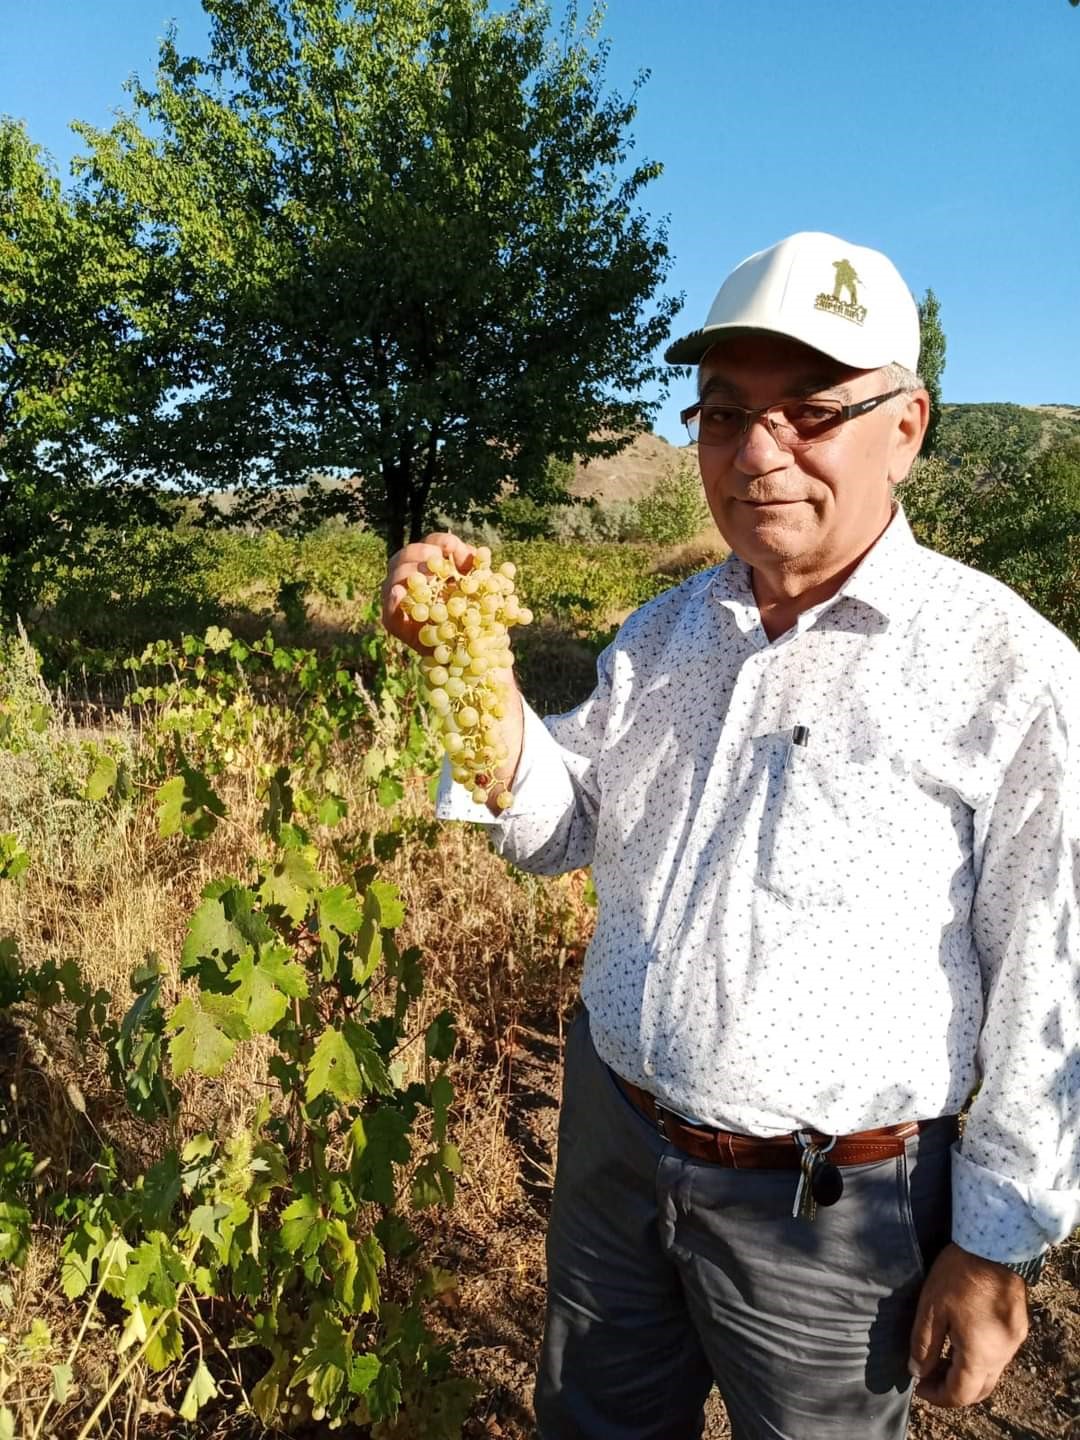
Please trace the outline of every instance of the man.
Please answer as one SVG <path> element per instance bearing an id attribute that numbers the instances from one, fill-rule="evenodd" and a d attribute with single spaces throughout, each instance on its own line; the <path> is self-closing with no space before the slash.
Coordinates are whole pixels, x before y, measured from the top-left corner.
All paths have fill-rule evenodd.
<path id="1" fill-rule="evenodd" d="M 543 1440 L 687 1440 L 701 1434 L 703 1400 L 714 1380 L 725 1398 L 736 1440 L 893 1440 L 905 1433 L 913 1372 L 927 1401 L 951 1407 L 984 1399 L 1026 1335 L 1026 1283 L 1079 1218 L 1080 658 L 1070 643 L 1001 584 L 918 546 L 893 495 L 920 450 L 929 399 L 917 376 L 918 314 L 906 286 L 886 256 L 824 234 L 799 234 L 747 259 L 725 281 L 703 328 L 671 345 L 668 360 L 698 365 L 699 400 L 686 411 L 711 512 L 733 555 L 635 612 L 599 660 L 597 689 L 575 712 L 543 722 L 516 702 L 505 725 L 514 801 L 499 819 L 447 786 L 438 813 L 490 823 L 496 847 L 517 865 L 547 873 L 592 864 L 600 911 L 581 986 L 586 1007 L 568 1042 L 557 1173 L 548 1243 L 549 1305 L 535 1404 Z M 416 644 L 398 606 L 407 574 L 442 550 L 468 564 L 468 546 L 441 534 L 394 557 L 385 589 L 386 624 Z M 859 274 L 858 306 L 830 293 L 838 260 Z M 960 1139 L 956 1117 L 975 1094 Z"/>

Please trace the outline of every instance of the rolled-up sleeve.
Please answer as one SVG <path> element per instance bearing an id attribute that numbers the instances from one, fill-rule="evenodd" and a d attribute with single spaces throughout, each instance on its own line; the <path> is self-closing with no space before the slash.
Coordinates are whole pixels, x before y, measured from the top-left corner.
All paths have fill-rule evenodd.
<path id="1" fill-rule="evenodd" d="M 451 780 L 448 766 L 444 764 L 435 811 L 439 819 L 471 821 L 489 826 L 493 845 L 502 856 L 521 868 L 535 873 L 555 874 L 589 865 L 593 856 L 600 796 L 597 764 L 603 745 L 610 699 L 610 646 L 597 661 L 597 686 L 587 700 L 571 712 L 541 720 L 523 700 L 524 724 L 522 751 L 514 781 L 512 806 L 497 817 Z"/>
<path id="2" fill-rule="evenodd" d="M 1013 731 L 996 793 L 976 820 L 976 837 L 982 839 L 972 923 L 983 975 L 985 1011 L 979 1049 L 981 1080 L 956 1156 L 953 1172 L 953 1239 L 963 1248 L 993 1260 L 1022 1260 L 1065 1238 L 1080 1221 L 1080 661 L 1070 646 L 1053 690 L 1034 704 Z"/>

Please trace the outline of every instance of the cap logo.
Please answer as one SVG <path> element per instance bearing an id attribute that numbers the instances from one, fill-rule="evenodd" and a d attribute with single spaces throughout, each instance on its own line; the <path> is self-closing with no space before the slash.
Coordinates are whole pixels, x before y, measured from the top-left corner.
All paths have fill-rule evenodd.
<path id="1" fill-rule="evenodd" d="M 814 308 L 832 313 L 862 325 L 868 312 L 866 307 L 859 304 L 857 288 L 859 278 L 849 260 L 845 258 L 832 262 L 836 274 L 832 293 L 820 292 L 814 301 Z M 847 300 L 840 298 L 846 289 L 848 296 Z"/>

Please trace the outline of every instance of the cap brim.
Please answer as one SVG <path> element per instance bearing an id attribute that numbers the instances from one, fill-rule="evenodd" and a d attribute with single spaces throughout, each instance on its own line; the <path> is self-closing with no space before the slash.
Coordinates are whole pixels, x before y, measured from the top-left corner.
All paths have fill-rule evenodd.
<path id="1" fill-rule="evenodd" d="M 709 326 L 694 331 L 674 342 L 663 352 L 666 363 L 691 365 L 698 364 L 721 337 L 750 333 L 763 333 L 763 327 L 755 327 L 734 325 Z M 777 331 L 767 331 L 766 333 L 782 333 Z"/>
<path id="2" fill-rule="evenodd" d="M 795 341 L 853 370 L 872 370 L 894 362 L 893 357 L 867 354 L 837 353 L 841 346 L 827 348 L 819 343 L 820 337 L 794 334 L 788 329 L 740 324 L 707 326 L 692 332 L 676 341 L 663 353 L 665 361 L 672 364 L 696 365 L 700 363 L 711 349 L 722 339 L 747 334 L 769 334 Z M 917 365 L 901 360 L 896 362 L 904 365 L 909 369 L 915 369 Z"/>

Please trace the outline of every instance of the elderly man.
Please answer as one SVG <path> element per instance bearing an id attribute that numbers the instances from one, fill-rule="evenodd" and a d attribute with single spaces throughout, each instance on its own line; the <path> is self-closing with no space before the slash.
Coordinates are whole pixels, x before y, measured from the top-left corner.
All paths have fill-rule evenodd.
<path id="1" fill-rule="evenodd" d="M 514 803 L 496 817 L 447 784 L 439 814 L 481 820 L 514 864 L 547 874 L 591 864 L 600 907 L 583 977 L 584 1009 L 568 1040 L 557 1174 L 548 1241 L 549 1303 L 535 1407 L 543 1440 L 688 1440 L 701 1434 L 704 1397 L 716 1382 L 738 1440 L 883 1440 L 905 1434 L 912 1386 L 938 1406 L 968 1405 L 987 1396 L 1026 1334 L 1026 1285 L 1079 1217 L 1080 658 L 1071 644 L 1001 584 L 917 545 L 893 494 L 920 450 L 929 403 L 917 375 L 918 317 L 908 289 L 886 256 L 825 234 L 798 234 L 742 262 L 723 284 L 704 327 L 670 346 L 668 360 L 698 366 L 698 400 L 685 411 L 710 509 L 733 555 L 633 613 L 599 660 L 596 690 L 576 711 L 542 722 L 522 702 L 505 721 Z M 441 550 L 468 564 L 468 546 L 438 534 L 394 557 L 384 592 L 387 626 L 417 643 L 398 606 L 408 574 Z M 836 300 L 838 263 L 858 273 L 858 298 Z"/>

